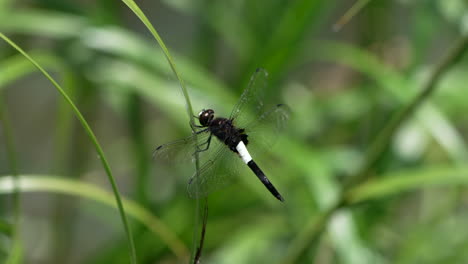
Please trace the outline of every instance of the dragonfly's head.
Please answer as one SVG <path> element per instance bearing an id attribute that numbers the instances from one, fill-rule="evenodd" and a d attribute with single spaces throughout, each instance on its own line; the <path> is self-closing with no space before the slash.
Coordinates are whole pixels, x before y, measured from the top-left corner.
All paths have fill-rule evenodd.
<path id="1" fill-rule="evenodd" d="M 206 109 L 208 110 L 203 109 L 199 114 L 199 121 L 202 126 L 208 126 L 210 123 L 214 118 L 214 111 L 211 109 Z"/>

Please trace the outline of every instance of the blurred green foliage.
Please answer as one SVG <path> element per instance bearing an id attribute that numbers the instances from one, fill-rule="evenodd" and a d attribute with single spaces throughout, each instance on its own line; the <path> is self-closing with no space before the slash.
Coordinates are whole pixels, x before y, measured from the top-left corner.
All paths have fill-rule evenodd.
<path id="1" fill-rule="evenodd" d="M 270 77 L 266 99 L 268 104 L 287 103 L 293 111 L 287 130 L 279 137 L 279 143 L 255 158 L 286 199 L 284 204 L 277 202 L 249 172 L 243 171 L 235 184 L 209 196 L 209 215 L 201 263 L 468 263 L 468 234 L 464 225 L 468 219 L 466 186 L 468 182 L 467 107 L 468 59 L 464 56 L 444 73 L 429 98 L 399 127 L 382 156 L 373 166 L 368 180 L 349 190 L 342 187 L 365 164 L 369 148 L 396 113 L 414 100 L 440 60 L 444 57 L 460 36 L 468 33 L 468 5 L 465 0 L 359 1 L 368 3 L 339 32 L 333 32 L 333 24 L 351 7 L 349 2 L 316 0 L 272 1 L 249 1 L 168 0 L 136 2 L 170 49 L 177 70 L 186 84 L 194 112 L 210 107 L 226 117 L 257 66 L 267 69 Z M 184 97 L 163 52 L 140 21 L 124 3 L 119 1 L 0 0 L 0 30 L 24 49 L 59 82 L 83 114 L 102 145 L 119 187 L 126 198 L 125 207 L 130 218 L 139 263 L 181 263 L 194 248 L 195 202 L 187 197 L 185 190 L 194 165 L 178 166 L 151 161 L 151 153 L 155 146 L 191 134 Z M 25 263 L 129 263 L 127 240 L 110 192 L 110 186 L 92 145 L 67 104 L 27 60 L 4 42 L 0 42 L 0 94 L 3 114 L 8 117 L 12 137 L 7 136 L 4 122 L 0 127 L 0 242 L 0 262 Z M 14 235 L 15 211 L 12 178 L 16 169 L 11 167 L 7 145 L 13 146 L 20 176 L 21 205 L 18 237 Z M 339 196 L 347 199 L 347 205 L 333 210 Z"/>

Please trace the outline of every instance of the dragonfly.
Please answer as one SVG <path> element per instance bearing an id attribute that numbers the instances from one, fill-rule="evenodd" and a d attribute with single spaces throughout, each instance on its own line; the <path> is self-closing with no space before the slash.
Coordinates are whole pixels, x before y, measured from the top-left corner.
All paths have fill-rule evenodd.
<path id="1" fill-rule="evenodd" d="M 177 161 L 195 160 L 196 153 L 202 161 L 200 168 L 189 180 L 187 188 L 190 197 L 195 198 L 205 197 L 209 194 L 231 183 L 237 176 L 238 165 L 234 165 L 240 160 L 252 171 L 271 194 L 280 201 L 285 202 L 283 197 L 252 157 L 248 149 L 253 145 L 261 145 L 265 148 L 273 144 L 279 132 L 286 126 L 290 113 L 289 107 L 284 104 L 278 104 L 269 108 L 265 106 L 263 100 L 268 74 L 266 70 L 258 68 L 252 76 L 248 85 L 241 95 L 228 118 L 216 117 L 213 109 L 203 109 L 195 118 L 199 120 L 199 125 L 195 125 L 195 131 L 189 137 L 158 146 L 153 153 L 153 158 Z M 265 131 L 269 133 L 270 137 L 264 136 Z"/>

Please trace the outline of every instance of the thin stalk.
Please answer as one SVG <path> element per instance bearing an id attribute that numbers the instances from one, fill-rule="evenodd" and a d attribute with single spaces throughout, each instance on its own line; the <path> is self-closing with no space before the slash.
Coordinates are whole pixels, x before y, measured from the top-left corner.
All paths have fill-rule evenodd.
<path id="1" fill-rule="evenodd" d="M 345 13 L 342 17 L 340 17 L 338 21 L 333 25 L 333 31 L 337 31 L 341 30 L 343 26 L 347 24 L 350 20 L 360 12 L 371 0 L 359 0 L 353 4 Z"/>
<path id="2" fill-rule="evenodd" d="M 154 37 L 161 48 L 174 74 L 178 80 L 185 100 L 187 113 L 189 117 L 192 132 L 195 132 L 195 126 L 194 115 L 190 98 L 184 81 L 181 76 L 177 70 L 176 66 L 172 57 L 169 51 L 164 42 L 156 30 L 148 19 L 135 2 L 131 0 L 122 0 L 135 14 L 143 23 L 151 33 Z M 200 200 L 196 198 L 195 215 L 195 226 L 199 226 L 199 221 L 200 217 L 199 213 L 200 209 Z M 198 177 L 200 167 L 199 154 L 195 151 L 194 155 L 195 159 L 195 163 L 196 173 Z M 202 230 L 206 230 L 206 221 L 202 221 Z M 192 254 L 192 259 L 196 262 L 196 250 L 194 250 L 194 254 Z M 204 199 L 204 207 L 207 207 L 207 201 L 208 200 Z M 193 248 L 202 248 L 202 244 L 198 246 Z M 194 234 L 194 242 L 196 236 Z M 194 230 L 196 233 L 196 227 Z"/>
<path id="3" fill-rule="evenodd" d="M 71 107 L 73 111 L 93 144 L 95 149 L 107 175 L 113 191 L 118 206 L 121 219 L 123 223 L 127 238 L 131 264 L 137 264 L 136 253 L 133 238 L 121 199 L 119 190 L 117 185 L 114 179 L 111 169 L 109 165 L 102 149 L 96 137 L 85 119 L 81 113 L 67 94 L 55 80 L 42 67 L 23 50 L 18 46 L 11 40 L 2 33 L 0 33 L 0 37 L 24 56 L 37 68 L 41 71 L 44 76 L 55 86 L 58 91 Z"/>
<path id="4" fill-rule="evenodd" d="M 194 258 L 193 262 L 194 264 L 198 264 L 201 263 L 201 256 L 203 248 L 206 231 L 207 222 L 208 216 L 208 207 L 207 202 L 205 197 L 204 200 L 205 198 L 204 207 L 202 218 L 203 219 L 202 223 L 202 226 L 201 231 L 200 238 L 197 249 L 196 249 Z"/>
<path id="5" fill-rule="evenodd" d="M 306 250 L 308 245 L 317 240 L 325 229 L 326 225 L 335 212 L 349 204 L 348 197 L 350 190 L 367 180 L 371 174 L 369 173 L 374 165 L 379 161 L 392 139 L 395 133 L 405 120 L 414 114 L 415 110 L 434 92 L 436 85 L 442 76 L 448 69 L 459 61 L 468 47 L 468 35 L 461 37 L 456 43 L 437 64 L 427 80 L 423 85 L 419 94 L 407 105 L 395 114 L 376 138 L 370 148 L 366 156 L 365 163 L 355 176 L 350 178 L 353 179 L 345 184 L 338 200 L 334 205 L 318 216 L 319 221 L 315 221 L 316 217 L 312 217 L 307 223 L 304 234 L 297 237 L 292 243 L 282 263 L 295 263 Z"/>
<path id="6" fill-rule="evenodd" d="M 0 93 L 0 124 L 3 129 L 3 133 L 4 135 L 6 152 L 9 165 L 13 178 L 13 210 L 14 214 L 13 223 L 12 238 L 13 244 L 7 259 L 6 262 L 8 264 L 20 263 L 21 255 L 20 226 L 20 212 L 21 208 L 20 205 L 19 180 L 18 175 L 19 171 L 18 166 L 17 157 L 15 149 L 14 138 L 10 122 L 8 116 L 6 112 L 6 106 L 2 97 Z"/>
<path id="7" fill-rule="evenodd" d="M 147 188 L 149 173 L 149 160 L 146 151 L 146 146 L 147 146 L 143 129 L 144 125 L 142 106 L 142 101 L 136 93 L 130 93 L 127 98 L 127 119 L 131 141 L 131 151 L 134 158 L 136 177 L 135 193 L 139 202 L 144 205 L 148 205 L 149 201 L 147 193 Z"/>

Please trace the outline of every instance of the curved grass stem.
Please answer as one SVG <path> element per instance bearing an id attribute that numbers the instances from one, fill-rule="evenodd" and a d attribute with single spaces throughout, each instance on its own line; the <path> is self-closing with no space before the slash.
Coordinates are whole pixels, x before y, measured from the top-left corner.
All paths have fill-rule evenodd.
<path id="1" fill-rule="evenodd" d="M 0 38 L 1 38 L 19 52 L 26 58 L 55 86 L 58 91 L 71 107 L 75 115 L 90 139 L 99 157 L 110 182 L 112 187 L 119 211 L 121 219 L 122 220 L 127 238 L 131 263 L 133 264 L 137 264 L 136 253 L 132 234 L 121 199 L 121 196 L 109 165 L 102 149 L 94 133 L 81 113 L 67 94 L 55 80 L 51 77 L 49 73 L 42 68 L 37 62 L 11 40 L 0 32 Z"/>

